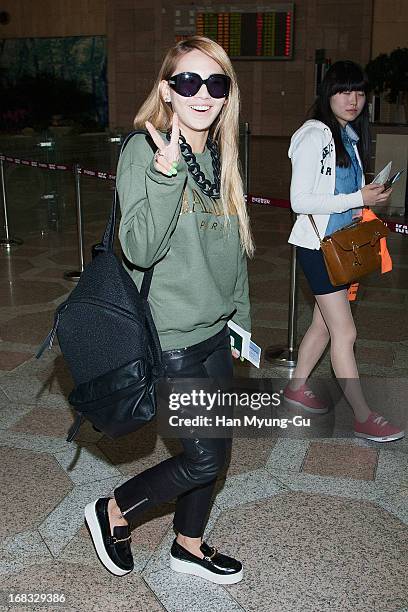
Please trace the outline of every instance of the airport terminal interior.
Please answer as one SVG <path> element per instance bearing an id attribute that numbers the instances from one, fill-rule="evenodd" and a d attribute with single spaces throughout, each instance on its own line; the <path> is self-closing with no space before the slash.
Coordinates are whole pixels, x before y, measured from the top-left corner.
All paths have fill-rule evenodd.
<path id="1" fill-rule="evenodd" d="M 34 355 L 52 326 L 55 309 L 76 286 L 63 275 L 80 269 L 74 164 L 102 172 L 101 178 L 82 174 L 78 180 L 81 198 L 85 263 L 90 261 L 91 247 L 100 240 L 110 208 L 114 185 L 107 174 L 115 170 L 121 135 L 130 130 L 134 111 L 148 92 L 148 71 L 155 75 L 165 49 L 174 41 L 174 5 L 168 1 L 92 0 L 85 2 L 35 2 L 36 10 L 8 0 L 1 4 L 10 15 L 11 34 L 0 24 L 0 37 L 108 36 L 109 127 L 96 133 L 71 134 L 60 125 L 43 132 L 0 133 L 0 155 L 68 167 L 58 169 L 40 168 L 3 160 L 9 238 L 22 242 L 0 250 L 0 441 L 1 473 L 0 610 L 68 610 L 74 612 L 408 612 L 408 438 L 382 444 L 353 437 L 353 413 L 335 383 L 328 350 L 312 374 L 311 387 L 326 395 L 331 410 L 323 415 L 298 414 L 311 419 L 308 427 L 270 428 L 259 435 L 235 437 L 228 467 L 219 479 L 205 536 L 207 542 L 243 561 L 245 579 L 233 586 L 215 585 L 197 577 L 174 573 L 169 566 L 169 549 L 174 536 L 172 524 L 173 502 L 159 507 L 132 525 L 132 548 L 136 570 L 121 578 L 109 574 L 98 561 L 82 517 L 85 504 L 106 494 L 133 475 L 181 451 L 178 440 L 158 437 L 155 420 L 134 434 L 112 440 L 85 423 L 74 443 L 65 442 L 74 415 L 67 399 L 73 383 L 57 343 L 38 360 Z M 313 95 L 316 49 L 323 48 L 333 61 L 347 57 L 364 64 L 382 52 L 406 45 L 407 7 L 404 1 L 366 0 L 358 1 L 300 0 L 295 3 L 293 54 L 291 61 L 235 61 L 243 87 L 243 122 L 249 123 L 249 158 L 246 166 L 244 135 L 241 151 L 250 191 L 259 201 L 248 205 L 256 246 L 255 256 L 248 264 L 254 340 L 263 350 L 260 368 L 237 360 L 234 374 L 268 392 L 279 391 L 294 369 L 264 357 L 268 347 L 288 348 L 291 249 L 287 241 L 294 218 L 288 208 L 290 171 L 287 149 L 291 134 L 301 122 Z M 352 309 L 358 333 L 355 351 L 362 382 L 372 407 L 407 432 L 408 348 L 408 237 L 405 182 L 393 196 L 392 209 L 380 212 L 395 223 L 387 241 L 393 262 L 393 271 L 363 278 Z M 373 128 L 373 143 L 384 150 L 372 159 L 372 173 L 392 151 L 407 161 L 408 125 L 386 101 Z M 312 319 L 313 297 L 300 269 L 296 271 L 294 343 L 296 348 Z M 33 605 L 9 598 L 18 593 L 64 594 L 64 602 Z M 136 69 L 143 75 L 141 92 L 133 75 Z M 179 0 L 181 17 L 185 8 L 196 6 Z M 280 417 L 295 414 L 281 405 Z M 214 12 L 226 4 L 208 2 Z M 249 2 L 235 2 L 249 12 Z M 138 40 L 131 49 L 125 41 Z"/>

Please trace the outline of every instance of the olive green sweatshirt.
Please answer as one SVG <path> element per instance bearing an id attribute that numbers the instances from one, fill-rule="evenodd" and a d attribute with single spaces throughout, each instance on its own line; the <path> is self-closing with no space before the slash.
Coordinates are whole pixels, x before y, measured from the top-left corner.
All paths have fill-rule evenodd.
<path id="1" fill-rule="evenodd" d="M 156 171 L 153 164 L 154 145 L 148 136 L 137 134 L 130 140 L 119 161 L 117 183 L 122 215 L 119 232 L 120 240 L 125 257 L 131 265 L 126 264 L 131 277 L 140 289 L 143 272 L 134 267 L 145 269 L 154 265 L 149 301 L 163 350 L 182 348 L 204 341 L 220 331 L 230 318 L 249 332 L 250 322 L 246 258 L 240 246 L 237 215 L 230 215 L 230 227 L 224 230 L 225 219 L 220 202 L 204 194 L 189 173 L 184 159 L 180 161 L 177 175 L 168 177 Z M 207 148 L 202 154 L 195 155 L 206 177 L 213 180 L 211 155 Z"/>

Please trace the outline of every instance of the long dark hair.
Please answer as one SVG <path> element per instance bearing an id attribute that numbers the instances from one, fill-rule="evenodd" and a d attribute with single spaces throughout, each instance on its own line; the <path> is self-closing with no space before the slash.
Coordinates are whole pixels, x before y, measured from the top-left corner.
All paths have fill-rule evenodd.
<path id="1" fill-rule="evenodd" d="M 347 60 L 334 63 L 327 72 L 320 86 L 318 96 L 309 112 L 309 118 L 320 120 L 330 128 L 334 138 L 336 154 L 336 165 L 344 167 L 350 166 L 351 160 L 343 144 L 341 136 L 341 127 L 330 106 L 330 99 L 333 95 L 346 91 L 364 91 L 367 96 L 369 88 L 367 76 L 359 65 Z M 363 167 L 366 171 L 369 162 L 371 139 L 369 128 L 368 104 L 366 99 L 362 112 L 350 125 L 355 131 L 359 137 L 358 148 Z"/>

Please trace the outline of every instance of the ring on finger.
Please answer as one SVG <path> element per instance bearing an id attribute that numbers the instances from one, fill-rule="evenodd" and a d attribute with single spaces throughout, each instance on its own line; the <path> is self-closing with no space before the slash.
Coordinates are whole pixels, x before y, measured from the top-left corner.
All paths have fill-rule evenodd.
<path id="1" fill-rule="evenodd" d="M 156 161 L 157 161 L 159 157 L 164 157 L 164 154 L 159 150 L 157 150 L 154 156 Z"/>

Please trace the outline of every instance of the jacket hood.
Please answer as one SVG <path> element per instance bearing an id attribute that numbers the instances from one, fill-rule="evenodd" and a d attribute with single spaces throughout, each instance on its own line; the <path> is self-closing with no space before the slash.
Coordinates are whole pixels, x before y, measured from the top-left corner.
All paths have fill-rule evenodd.
<path id="1" fill-rule="evenodd" d="M 327 125 L 322 122 L 318 120 L 310 119 L 305 122 L 292 136 L 288 152 L 288 157 L 291 158 L 294 150 L 298 145 L 299 142 L 306 136 L 311 135 L 312 132 L 316 132 L 316 130 L 323 135 L 324 140 L 322 145 L 325 146 L 332 140 L 332 134 L 330 129 Z"/>

